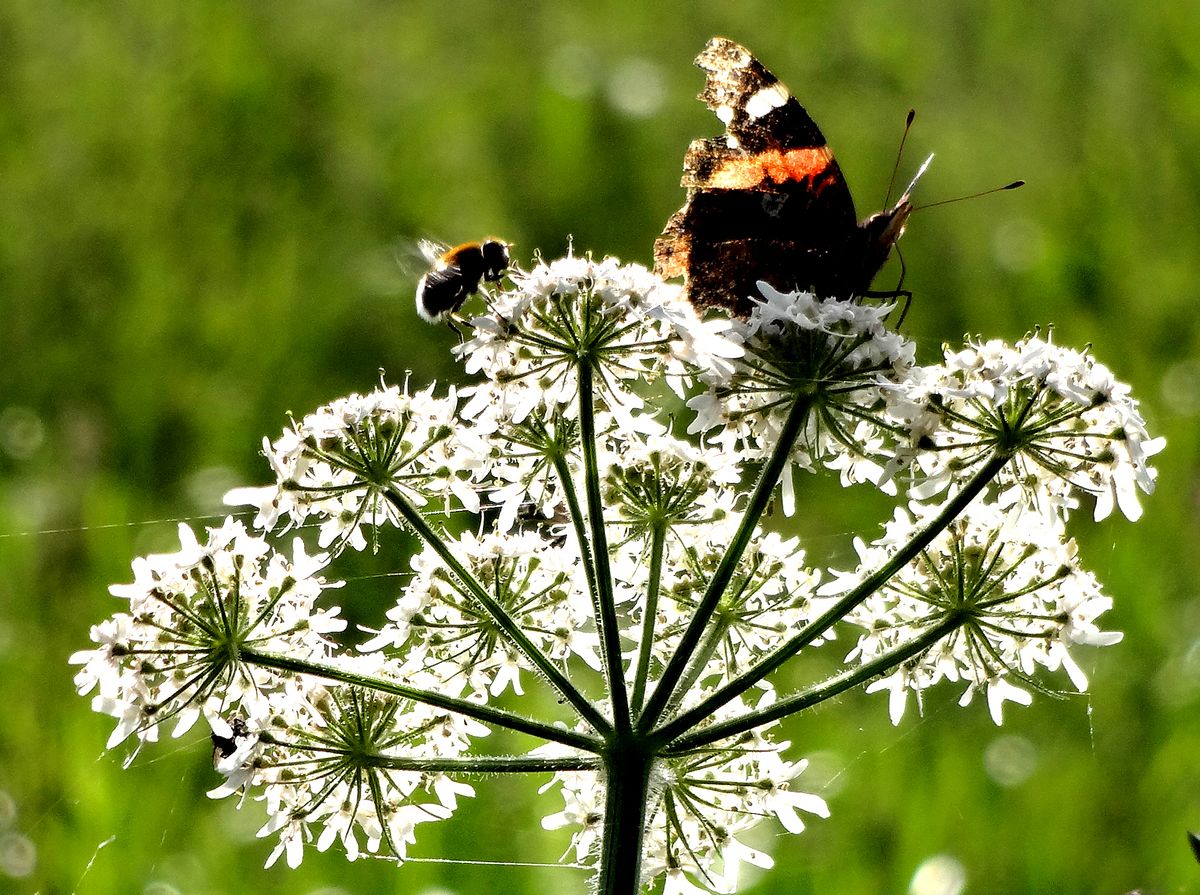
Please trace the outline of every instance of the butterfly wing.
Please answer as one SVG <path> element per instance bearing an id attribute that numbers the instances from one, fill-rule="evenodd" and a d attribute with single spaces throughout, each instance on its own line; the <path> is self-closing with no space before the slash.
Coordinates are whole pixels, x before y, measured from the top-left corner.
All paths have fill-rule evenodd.
<path id="1" fill-rule="evenodd" d="M 701 308 L 719 304 L 742 315 L 748 312 L 757 279 L 766 279 L 781 289 L 815 287 L 833 295 L 831 260 L 858 229 L 853 200 L 839 167 L 818 126 L 784 85 L 743 47 L 725 38 L 715 37 L 695 61 L 706 73 L 706 84 L 699 97 L 725 125 L 724 136 L 693 141 L 685 155 L 682 185 L 689 189 L 686 204 L 671 217 L 655 246 L 655 271 L 665 278 L 684 276 L 690 299 Z"/>

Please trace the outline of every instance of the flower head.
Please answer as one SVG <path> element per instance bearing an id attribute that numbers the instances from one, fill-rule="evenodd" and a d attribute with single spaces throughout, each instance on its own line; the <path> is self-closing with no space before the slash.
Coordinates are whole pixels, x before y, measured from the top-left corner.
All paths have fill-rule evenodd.
<path id="1" fill-rule="evenodd" d="M 724 337 L 720 328 L 702 322 L 675 286 L 668 285 L 639 265 L 623 265 L 611 257 L 601 261 L 571 255 L 513 276 L 515 287 L 492 298 L 488 312 L 471 320 L 474 336 L 458 349 L 468 373 L 482 374 L 484 382 L 473 388 L 463 415 L 473 419 L 496 419 L 519 423 L 534 409 L 572 413 L 582 365 L 594 377 L 597 405 L 611 413 L 629 415 L 645 406 L 640 390 L 646 382 L 664 375 L 675 380 L 692 370 L 684 364 L 703 358 L 715 364 L 741 353 L 738 344 Z"/>
<path id="2" fill-rule="evenodd" d="M 207 543 L 201 544 L 186 524 L 179 527 L 181 549 L 175 553 L 150 556 L 134 561 L 135 582 L 111 587 L 112 593 L 127 600 L 130 608 L 91 629 L 97 648 L 73 654 L 71 662 L 84 665 L 74 680 L 81 695 L 96 690 L 93 707 L 120 720 L 109 741 L 110 748 L 131 735 L 153 741 L 160 723 L 176 717 L 176 737 L 189 729 L 201 713 L 219 715 L 240 707 L 245 713 L 258 714 L 284 684 L 280 674 L 245 662 L 242 654 L 249 649 L 282 653 L 303 658 L 325 658 L 333 647 L 326 635 L 345 628 L 337 613 L 313 605 L 328 584 L 315 574 L 329 559 L 324 554 L 309 558 L 297 539 L 292 561 L 273 551 L 264 539 L 249 534 L 241 523 L 229 518 L 220 528 L 210 529 Z"/>
<path id="3" fill-rule="evenodd" d="M 1003 474 L 999 484 L 1013 493 L 1002 499 L 1008 504 L 1035 500 L 1065 515 L 1077 504 L 1080 491 L 1095 497 L 1095 518 L 1105 518 L 1116 506 L 1132 521 L 1142 514 L 1136 492 L 1152 493 L 1156 474 L 1148 459 L 1165 446 L 1162 438 L 1151 438 L 1128 386 L 1116 380 L 1110 370 L 1086 353 L 1057 346 L 1047 338 L 1032 335 L 1011 346 L 998 341 L 974 342 L 955 352 L 947 349 L 943 365 L 918 371 L 912 382 L 889 391 L 892 413 L 910 429 L 918 483 L 913 496 L 926 499 L 967 474 L 997 450 L 1012 455 L 1014 463 Z"/>
<path id="4" fill-rule="evenodd" d="M 384 845 L 392 856 L 403 861 L 416 824 L 449 818 L 457 806 L 457 797 L 474 795 L 472 788 L 421 769 L 424 762 L 465 752 L 474 737 L 487 733 L 487 729 L 423 705 L 353 687 L 315 687 L 292 693 L 295 698 L 278 701 L 258 731 L 245 734 L 246 744 L 218 766 L 231 780 L 209 794 L 219 798 L 241 789 L 259 790 L 271 816 L 258 835 L 280 834 L 279 843 L 268 859 L 268 867 L 283 853 L 293 868 L 302 861 L 302 845 L 315 839 L 319 852 L 339 841 L 351 861 L 364 851 L 375 854 Z"/>
<path id="5" fill-rule="evenodd" d="M 491 616 L 455 576 L 448 574 L 435 551 L 429 548 L 413 558 L 414 577 L 395 606 L 388 613 L 389 623 L 359 649 L 370 651 L 384 649 L 397 666 L 412 673 L 433 673 L 440 687 L 457 680 L 481 698 L 499 695 L 509 688 L 521 695 L 521 657 Z M 577 552 L 568 542 L 561 543 L 529 530 L 525 532 L 477 537 L 469 533 L 458 537 L 454 551 L 466 561 L 468 568 L 552 660 L 565 666 L 579 660 L 592 669 L 599 667 L 591 608 Z"/>
<path id="6" fill-rule="evenodd" d="M 363 548 L 367 544 L 362 528 L 402 524 L 389 498 L 397 495 L 419 508 L 430 504 L 457 505 L 476 512 L 480 505 L 471 479 L 486 465 L 487 445 L 474 433 L 453 424 L 459 403 L 453 388 L 445 397 L 436 397 L 432 387 L 413 394 L 398 386 L 382 386 L 369 393 L 340 398 L 304 417 L 273 443 L 264 441 L 264 451 L 276 475 L 276 485 L 265 488 L 237 489 L 226 496 L 226 503 L 258 506 L 257 525 L 271 530 L 282 517 L 288 527 L 303 525 L 311 515 L 321 521 L 320 546 Z"/>
<path id="7" fill-rule="evenodd" d="M 729 366 L 730 373 L 712 367 L 702 376 L 707 388 L 687 403 L 697 413 L 688 431 L 702 433 L 706 442 L 745 459 L 764 458 L 778 442 L 790 410 L 801 401 L 810 407 L 793 449 L 788 471 L 781 477 L 785 513 L 794 512 L 793 469 L 811 470 L 819 463 L 838 470 L 844 482 L 881 482 L 889 423 L 883 417 L 884 397 L 891 385 L 902 380 L 913 364 L 914 346 L 886 328 L 883 321 L 891 309 L 832 299 L 821 299 L 804 292 L 781 293 L 765 282 L 758 284 L 762 294 L 748 320 L 735 324 L 735 332 L 743 343 L 744 357 Z"/>
<path id="8" fill-rule="evenodd" d="M 868 686 L 868 691 L 889 690 L 893 724 L 901 719 L 910 693 L 919 693 L 943 680 L 966 684 L 965 697 L 980 689 L 988 691 L 993 720 L 1000 724 L 1002 702 L 1012 700 L 1028 704 L 1028 695 L 1017 683 L 1034 687 L 1033 673 L 1040 667 L 1050 672 L 1065 668 L 1079 692 L 1086 689 L 1087 679 L 1068 650 L 1075 645 L 1110 645 L 1120 641 L 1122 635 L 1097 629 L 1094 620 L 1112 605 L 1094 577 L 1079 566 L 1075 542 L 1067 537 L 1058 516 L 1018 511 L 982 502 L 954 521 L 907 567 L 853 610 L 845 619 L 865 630 L 846 660 L 864 666 L 929 639 L 929 643 L 881 679 Z M 896 546 L 912 539 L 935 514 L 929 508 L 917 507 L 914 516 L 898 511 L 884 536 L 870 545 L 859 543 L 860 571 L 842 575 L 824 587 L 826 592 L 843 592 L 886 562 Z"/>
<path id="9" fill-rule="evenodd" d="M 1081 491 L 1096 495 L 1096 512 L 1140 513 L 1136 495 L 1153 489 L 1156 450 L 1128 390 L 1088 356 L 1034 336 L 1013 346 L 973 342 L 932 367 L 914 366 L 914 345 L 887 328 L 888 306 L 779 291 L 763 283 L 747 320 L 699 316 L 675 288 L 637 265 L 570 255 L 511 275 L 456 351 L 476 384 L 440 392 L 388 385 L 328 402 L 264 445 L 276 481 L 226 497 L 257 508 L 256 525 L 268 533 L 315 525 L 323 554 L 309 557 L 298 538 L 288 560 L 232 519 L 200 541 L 184 526 L 178 552 L 135 560 L 134 583 L 111 588 L 129 607 L 92 629 L 95 648 L 76 654 L 78 690 L 119 721 L 110 741 L 151 740 L 168 717 L 179 732 L 204 715 L 227 781 L 210 795 L 254 797 L 269 815 L 259 834 L 278 838 L 267 862 L 301 863 L 307 846 L 405 858 L 418 824 L 448 818 L 473 791 L 462 775 L 547 773 L 562 802 L 542 826 L 570 830 L 574 859 L 632 887 L 640 850 L 642 884 L 662 875 L 664 893 L 734 892 L 746 867 L 772 864 L 744 835 L 766 818 L 797 834 L 810 816 L 829 816 L 825 799 L 796 785 L 807 764 L 773 736 L 777 722 L 858 686 L 888 691 L 893 722 L 928 688 L 945 680 L 959 688 L 963 704 L 983 693 L 998 724 L 1006 703 L 1029 704 L 1044 675 L 1062 673 L 1081 692 L 1088 683 L 1077 653 L 1121 640 L 1099 624 L 1112 602 L 1081 564 L 1063 526 Z M 814 566 L 811 546 L 779 530 L 769 508 L 795 513 L 800 473 L 833 472 L 844 486 L 865 481 L 907 500 L 873 543 L 856 542 L 858 567 L 840 572 Z M 365 643 L 334 642 L 344 623 L 315 602 L 330 587 L 319 575 L 344 547 L 413 557 Z M 793 693 L 779 691 L 796 676 L 774 673 L 802 653 L 801 671 L 844 659 L 844 667 Z M 402 526 L 419 541 L 416 551 L 380 549 Z M 524 738 L 481 750 L 477 740 L 494 732 Z M 851 648 L 813 652 L 852 634 Z"/>
<path id="10" fill-rule="evenodd" d="M 781 758 L 789 743 L 772 741 L 762 729 L 699 751 L 665 758 L 652 769 L 651 793 L 643 858 L 643 877 L 647 882 L 662 874 L 680 892 L 735 892 L 742 863 L 768 868 L 774 863 L 769 856 L 746 845 L 737 838 L 772 816 L 789 832 L 798 833 L 806 827 L 799 812 L 828 818 L 830 809 L 821 797 L 795 788 L 795 781 L 807 768 L 807 761 L 792 763 Z M 560 772 L 543 791 L 557 785 L 564 803 L 563 810 L 542 819 L 547 830 L 575 824 L 572 845 L 577 862 L 593 859 L 603 814 L 603 779 L 593 772 Z M 747 706 L 740 703 L 728 706 L 726 716 L 743 711 Z M 761 699 L 770 702 L 769 689 Z"/>

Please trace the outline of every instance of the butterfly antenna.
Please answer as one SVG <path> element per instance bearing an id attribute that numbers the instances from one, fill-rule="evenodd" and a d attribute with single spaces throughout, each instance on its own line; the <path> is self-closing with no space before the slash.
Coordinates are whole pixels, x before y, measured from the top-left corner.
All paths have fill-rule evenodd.
<path id="1" fill-rule="evenodd" d="M 938 201 L 913 207 L 913 211 L 917 210 L 929 208 L 984 196 L 1003 191 L 1013 190 L 1025 185 L 1025 180 L 1017 180 L 1005 185 L 966 195 Z"/>
<path id="2" fill-rule="evenodd" d="M 908 135 L 915 117 L 915 109 L 910 109 L 907 115 L 905 125 L 903 130 L 886 196 L 883 205 L 884 208 L 889 207 L 891 197 L 895 184 L 896 177 L 906 141 Z"/>

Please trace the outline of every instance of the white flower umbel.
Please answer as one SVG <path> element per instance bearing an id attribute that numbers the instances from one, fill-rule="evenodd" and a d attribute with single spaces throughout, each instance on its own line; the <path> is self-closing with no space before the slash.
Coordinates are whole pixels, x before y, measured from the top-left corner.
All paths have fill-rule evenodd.
<path id="1" fill-rule="evenodd" d="M 689 431 L 703 434 L 707 442 L 745 459 L 768 457 L 782 438 L 795 443 L 782 478 L 784 512 L 790 515 L 795 506 L 793 469 L 812 470 L 819 462 L 839 471 L 843 483 L 866 482 L 883 484 L 883 467 L 892 438 L 882 413 L 887 387 L 903 381 L 914 360 L 914 345 L 886 328 L 884 321 L 892 308 L 821 298 L 803 292 L 783 293 L 760 281 L 761 296 L 747 321 L 736 323 L 734 332 L 744 344 L 744 357 L 732 364 L 709 367 L 702 376 L 707 388 L 688 402 L 696 414 Z M 803 425 L 797 425 L 797 409 L 803 413 Z"/>
<path id="2" fill-rule="evenodd" d="M 285 686 L 280 674 L 244 661 L 243 652 L 252 649 L 276 651 L 304 659 L 325 659 L 333 648 L 326 635 L 343 630 L 345 624 L 334 611 L 315 607 L 315 600 L 328 585 L 316 573 L 328 562 L 327 555 L 307 556 L 299 539 L 294 541 L 292 561 L 275 552 L 264 539 L 249 534 L 240 522 L 228 518 L 220 528 L 211 529 L 206 543 L 201 544 L 187 525 L 179 525 L 180 551 L 136 559 L 133 584 L 111 586 L 111 593 L 128 601 L 130 607 L 91 629 L 96 649 L 74 653 L 70 662 L 84 665 L 74 680 L 81 695 L 97 690 L 92 707 L 120 719 L 108 743 L 110 747 L 135 734 L 143 741 L 156 741 L 159 725 L 174 718 L 176 736 L 183 735 L 203 712 L 217 718 L 230 712 L 260 715 Z"/>
<path id="3" fill-rule="evenodd" d="M 1016 462 L 998 479 L 998 485 L 1013 492 L 1001 499 L 1010 505 L 1036 501 L 1065 515 L 1078 504 L 1079 491 L 1095 498 L 1095 519 L 1103 519 L 1116 507 L 1131 521 L 1142 515 L 1137 492 L 1152 493 L 1156 474 L 1148 459 L 1164 447 L 1164 439 L 1150 437 L 1128 386 L 1116 380 L 1110 370 L 1086 353 L 1061 347 L 1035 334 L 1011 346 L 998 341 L 974 342 L 957 351 L 946 347 L 944 364 L 916 371 L 911 384 L 890 391 L 891 410 L 911 432 L 918 483 L 913 496 L 924 498 L 937 494 L 953 481 L 960 481 L 997 449 L 1015 454 Z"/>
<path id="4" fill-rule="evenodd" d="M 403 861 L 416 824 L 450 817 L 457 806 L 457 795 L 472 796 L 475 791 L 431 770 L 439 759 L 460 755 L 468 749 L 474 737 L 487 734 L 488 728 L 418 703 L 356 687 L 313 687 L 277 704 L 263 730 L 244 732 L 245 744 L 218 767 L 231 776 L 230 783 L 209 793 L 216 798 L 249 788 L 261 788 L 270 816 L 259 836 L 281 832 L 280 841 L 267 860 L 268 867 L 283 853 L 291 867 L 299 864 L 304 842 L 313 841 L 313 827 L 322 829 L 315 846 L 322 852 L 339 841 L 352 861 L 364 850 L 373 853 L 384 846 L 393 857 Z"/>
<path id="5" fill-rule="evenodd" d="M 521 658 L 492 616 L 474 598 L 469 589 L 447 571 L 435 550 L 428 548 L 412 560 L 416 574 L 402 600 L 388 614 L 390 622 L 360 649 L 370 651 L 386 648 L 388 657 L 413 673 L 432 671 L 441 681 L 466 681 L 468 691 L 497 696 L 509 688 L 522 695 Z M 591 623 L 591 605 L 585 585 L 576 577 L 583 575 L 577 550 L 568 542 L 549 539 L 534 531 L 476 536 L 469 533 L 460 536 L 451 547 L 509 615 L 532 636 L 539 649 L 566 670 L 573 659 L 595 669 L 599 667 L 596 638 Z"/>
<path id="6" fill-rule="evenodd" d="M 574 256 L 514 272 L 510 287 L 490 294 L 457 353 L 477 381 L 458 392 L 389 386 L 335 400 L 297 421 L 265 448 L 275 483 L 230 493 L 229 502 L 254 506 L 264 533 L 310 529 L 327 556 L 292 547 L 290 562 L 232 520 L 200 542 L 185 527 L 179 553 L 136 560 L 133 584 L 113 588 L 130 606 L 93 629 L 95 648 L 76 655 L 78 688 L 118 722 L 110 742 L 155 740 L 160 722 L 174 718 L 178 733 L 204 714 L 226 779 L 211 795 L 238 795 L 267 809 L 260 834 L 277 840 L 267 862 L 301 863 L 307 846 L 406 858 L 420 824 L 449 818 L 477 780 L 500 774 L 537 774 L 555 794 L 542 826 L 572 834 L 563 857 L 593 868 L 599 895 L 631 895 L 661 877 L 664 893 L 735 892 L 745 867 L 772 866 L 745 834 L 766 819 L 795 834 L 829 807 L 797 781 L 807 764 L 776 736 L 776 723 L 860 686 L 887 691 L 894 722 L 926 688 L 946 680 L 966 703 L 982 692 L 998 724 L 1005 702 L 1026 703 L 1060 671 L 1078 691 L 1088 686 L 1078 653 L 1120 640 L 1097 624 L 1111 602 L 1079 563 L 1064 524 L 1081 491 L 1096 495 L 1098 516 L 1115 506 L 1136 518 L 1136 492 L 1151 490 L 1157 449 L 1125 388 L 1091 358 L 1032 337 L 1014 346 L 974 343 L 935 367 L 914 366 L 912 345 L 887 327 L 888 306 L 779 292 L 764 283 L 749 320 L 698 316 L 677 289 L 637 266 Z M 823 569 L 799 540 L 772 530 L 771 505 L 798 513 L 805 473 L 879 485 L 901 508 L 850 570 Z M 320 574 L 347 549 L 391 549 L 402 528 L 421 541 L 378 628 L 354 648 L 334 638 L 342 628 Z M 817 682 L 785 691 L 772 675 L 801 655 Z"/>
<path id="7" fill-rule="evenodd" d="M 941 632 L 930 646 L 905 661 L 890 674 L 868 685 L 867 692 L 888 690 L 892 723 L 900 723 L 910 692 L 917 694 L 942 681 L 964 683 L 964 705 L 976 690 L 985 690 L 994 721 L 1001 724 L 1001 706 L 1005 700 L 1028 704 L 1030 695 L 1021 686 L 1037 686 L 1032 676 L 1039 666 L 1051 672 L 1064 667 L 1079 692 L 1085 691 L 1088 680 L 1067 649 L 1072 645 L 1110 645 L 1121 641 L 1121 634 L 1097 630 L 1094 619 L 1112 606 L 1093 576 L 1079 567 L 1075 542 L 1067 537 L 1059 517 L 976 503 L 922 550 L 918 558 L 847 615 L 846 621 L 865 629 L 846 661 L 866 666 Z M 912 515 L 898 511 L 883 537 L 871 545 L 857 544 L 862 569 L 868 574 L 888 560 L 897 545 L 911 541 L 935 513 L 927 507 Z M 826 589 L 836 592 L 858 583 L 864 571 L 839 576 Z"/>
<path id="8" fill-rule="evenodd" d="M 417 508 L 432 503 L 478 511 L 479 501 L 470 479 L 486 464 L 487 444 L 473 432 L 454 425 L 459 403 L 453 388 L 445 397 L 436 397 L 432 387 L 412 395 L 406 387 L 382 385 L 368 394 L 343 397 L 302 418 L 274 442 L 264 441 L 264 452 L 277 476 L 274 487 L 238 489 L 226 496 L 227 503 L 258 506 L 257 526 L 272 530 L 281 519 L 289 526 L 302 526 L 311 516 L 320 522 L 320 546 L 340 550 L 345 544 L 361 550 L 366 544 L 363 525 L 376 529 L 383 524 L 401 524 L 401 517 L 386 497 L 392 491 Z"/>
<path id="9" fill-rule="evenodd" d="M 483 375 L 485 382 L 475 388 L 463 415 L 473 418 L 493 418 L 520 423 L 535 407 L 550 412 L 573 405 L 578 394 L 581 356 L 590 358 L 595 402 L 615 413 L 633 413 L 645 404 L 635 387 L 664 373 L 683 371 L 674 354 L 690 350 L 678 336 L 704 328 L 689 304 L 681 299 L 678 287 L 668 285 L 638 265 L 623 265 L 611 257 L 598 262 L 588 257 L 570 256 L 514 276 L 517 288 L 493 297 L 487 314 L 472 319 L 474 335 L 458 349 L 468 373 Z M 711 356 L 740 353 L 736 345 L 710 336 L 702 348 L 690 349 Z"/>

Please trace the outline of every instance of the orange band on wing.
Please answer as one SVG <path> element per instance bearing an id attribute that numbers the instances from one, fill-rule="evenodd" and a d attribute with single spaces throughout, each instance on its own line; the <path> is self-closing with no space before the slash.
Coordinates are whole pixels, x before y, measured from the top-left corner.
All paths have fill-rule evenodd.
<path id="1" fill-rule="evenodd" d="M 781 151 L 769 150 L 750 156 L 728 159 L 715 169 L 705 181 L 705 187 L 720 189 L 754 189 L 769 180 L 776 184 L 813 178 L 823 172 L 832 161 L 833 155 L 827 146 L 822 146 Z"/>

